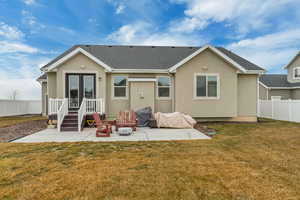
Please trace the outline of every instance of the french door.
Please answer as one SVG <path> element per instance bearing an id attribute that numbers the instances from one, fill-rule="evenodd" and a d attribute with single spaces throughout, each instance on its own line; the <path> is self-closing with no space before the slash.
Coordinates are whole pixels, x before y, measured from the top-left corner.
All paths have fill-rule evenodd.
<path id="1" fill-rule="evenodd" d="M 66 74 L 66 92 L 65 96 L 69 99 L 69 109 L 77 109 L 80 107 L 83 97 L 92 99 L 95 98 L 96 94 L 95 74 Z"/>

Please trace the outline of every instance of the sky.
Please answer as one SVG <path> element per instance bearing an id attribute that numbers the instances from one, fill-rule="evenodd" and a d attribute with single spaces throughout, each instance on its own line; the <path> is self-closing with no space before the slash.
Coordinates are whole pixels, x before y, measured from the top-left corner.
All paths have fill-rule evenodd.
<path id="1" fill-rule="evenodd" d="M 199 46 L 207 44 L 224 47 L 264 68 L 270 73 L 286 73 L 282 68 L 300 49 L 300 0 L 294 0 L 174 0 L 0 0 L 0 99 L 10 99 L 13 94 L 17 93 L 17 99 L 40 99 L 41 94 L 40 85 L 35 79 L 41 74 L 39 68 L 75 44 L 146 45 Z"/>

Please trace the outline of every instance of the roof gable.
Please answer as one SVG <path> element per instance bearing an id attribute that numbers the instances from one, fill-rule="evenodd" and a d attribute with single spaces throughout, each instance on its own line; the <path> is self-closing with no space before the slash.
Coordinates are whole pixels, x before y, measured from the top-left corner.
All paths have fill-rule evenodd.
<path id="1" fill-rule="evenodd" d="M 298 57 L 300 54 L 300 50 L 291 60 L 288 64 L 283 67 L 283 69 L 287 69 Z"/>

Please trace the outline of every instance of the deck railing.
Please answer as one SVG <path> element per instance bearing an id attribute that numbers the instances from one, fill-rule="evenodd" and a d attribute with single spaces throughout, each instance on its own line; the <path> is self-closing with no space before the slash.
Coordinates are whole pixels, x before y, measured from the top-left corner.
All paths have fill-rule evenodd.
<path id="1" fill-rule="evenodd" d="M 59 133 L 61 130 L 61 126 L 65 116 L 68 114 L 68 99 L 66 98 L 62 100 L 62 103 L 58 111 L 57 112 L 57 126 Z"/>
<path id="2" fill-rule="evenodd" d="M 105 113 L 105 109 L 104 100 L 102 99 L 86 99 L 86 113 L 89 114 L 98 113 L 103 114 Z"/>
<path id="3" fill-rule="evenodd" d="M 64 100 L 65 99 L 56 99 L 50 98 L 49 101 L 49 107 L 48 105 L 49 109 L 49 115 L 56 114 L 57 114 Z"/>
<path id="4" fill-rule="evenodd" d="M 78 111 L 78 131 L 81 132 L 82 122 L 84 118 L 84 117 L 86 114 L 86 98 L 83 98 L 81 105 Z"/>
<path id="5" fill-rule="evenodd" d="M 97 113 L 101 114 L 101 115 L 105 113 L 105 107 L 104 100 L 102 99 L 89 99 L 83 98 L 80 108 L 78 111 L 78 130 L 80 133 L 83 121 L 85 115 L 90 114 Z"/>

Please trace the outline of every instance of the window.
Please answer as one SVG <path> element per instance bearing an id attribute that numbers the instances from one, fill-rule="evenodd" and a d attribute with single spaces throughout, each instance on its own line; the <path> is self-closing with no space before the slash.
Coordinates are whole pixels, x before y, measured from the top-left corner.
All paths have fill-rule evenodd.
<path id="1" fill-rule="evenodd" d="M 296 79 L 300 79 L 300 67 L 296 67 L 295 69 L 294 67 L 294 78 Z"/>
<path id="2" fill-rule="evenodd" d="M 127 98 L 127 77 L 123 76 L 113 76 L 113 98 Z"/>
<path id="3" fill-rule="evenodd" d="M 195 98 L 208 98 L 215 99 L 219 97 L 219 76 L 216 74 L 196 74 L 195 77 L 195 87 L 194 85 Z"/>
<path id="4" fill-rule="evenodd" d="M 169 99 L 171 95 L 170 96 L 171 90 L 170 92 L 171 85 L 171 81 L 170 77 L 166 76 L 159 76 L 161 77 L 157 77 L 157 97 L 160 98 L 164 98 Z"/>

